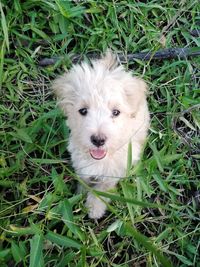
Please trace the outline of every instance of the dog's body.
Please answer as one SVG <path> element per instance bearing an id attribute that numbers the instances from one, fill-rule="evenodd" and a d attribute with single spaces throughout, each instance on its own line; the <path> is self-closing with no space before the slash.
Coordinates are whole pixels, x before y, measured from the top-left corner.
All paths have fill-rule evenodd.
<path id="1" fill-rule="evenodd" d="M 149 126 L 149 114 L 146 99 L 146 84 L 141 80 L 135 77 L 132 77 L 130 73 L 125 71 L 122 66 L 118 66 L 115 57 L 109 52 L 101 59 L 92 61 L 91 64 L 83 63 L 80 65 L 76 65 L 67 73 L 57 79 L 54 83 L 53 88 L 59 100 L 59 104 L 62 109 L 68 118 L 68 125 L 71 130 L 68 149 L 70 151 L 73 165 L 78 175 L 88 184 L 93 184 L 94 189 L 101 191 L 107 191 L 115 187 L 119 179 L 123 178 L 126 172 L 128 144 L 132 142 L 132 159 L 134 165 L 139 159 L 141 150 L 146 137 Z M 97 219 L 104 215 L 107 204 L 89 192 L 87 198 L 86 205 L 89 209 L 89 217 Z"/>

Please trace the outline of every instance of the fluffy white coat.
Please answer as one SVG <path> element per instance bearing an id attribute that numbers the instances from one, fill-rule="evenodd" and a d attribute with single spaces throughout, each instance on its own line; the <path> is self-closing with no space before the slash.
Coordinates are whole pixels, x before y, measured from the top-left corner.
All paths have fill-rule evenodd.
<path id="1" fill-rule="evenodd" d="M 138 78 L 134 77 L 121 66 L 119 66 L 115 57 L 111 52 L 107 52 L 105 56 L 98 60 L 91 61 L 91 64 L 84 62 L 79 65 L 74 65 L 71 70 L 55 80 L 53 84 L 53 88 L 57 96 L 59 105 L 68 118 L 67 124 L 71 131 L 68 148 L 71 154 L 72 163 L 78 175 L 89 185 L 93 185 L 94 189 L 101 191 L 107 191 L 115 187 L 119 179 L 123 178 L 126 172 L 128 143 L 132 142 L 132 159 L 134 165 L 139 159 L 141 150 L 146 137 L 149 126 L 149 113 L 146 98 L 146 85 L 144 81 Z M 88 208 L 90 218 L 98 219 L 103 216 L 106 210 L 106 203 L 101 200 L 89 192 L 87 197 L 86 204 Z"/>

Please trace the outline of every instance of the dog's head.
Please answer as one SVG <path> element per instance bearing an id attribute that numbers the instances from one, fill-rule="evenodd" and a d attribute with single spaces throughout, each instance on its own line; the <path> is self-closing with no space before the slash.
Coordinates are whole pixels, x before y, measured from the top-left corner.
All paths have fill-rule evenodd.
<path id="1" fill-rule="evenodd" d="M 80 149 L 92 157 L 97 160 L 103 159 L 107 154 L 110 155 L 127 143 L 128 143 L 133 133 L 133 121 L 141 104 L 145 101 L 146 84 L 140 78 L 132 77 L 130 73 L 125 71 L 123 67 L 118 65 L 116 58 L 111 52 L 107 52 L 105 56 L 98 60 L 93 60 L 91 64 L 83 63 L 76 65 L 67 73 L 55 80 L 53 88 L 58 98 L 58 104 L 68 118 L 68 124 L 71 130 L 72 139 Z"/>

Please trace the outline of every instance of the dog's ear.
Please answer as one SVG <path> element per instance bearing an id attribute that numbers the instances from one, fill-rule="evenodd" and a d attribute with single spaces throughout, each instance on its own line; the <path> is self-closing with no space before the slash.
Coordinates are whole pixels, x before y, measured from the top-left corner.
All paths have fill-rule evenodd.
<path id="1" fill-rule="evenodd" d="M 129 77 L 128 81 L 126 82 L 125 83 L 125 92 L 127 99 L 127 101 L 131 108 L 132 112 L 131 116 L 134 117 L 137 112 L 139 107 L 146 99 L 147 88 L 147 84 L 141 79 L 136 77 Z"/>
<path id="2" fill-rule="evenodd" d="M 57 97 L 57 101 L 59 106 L 63 111 L 65 115 L 68 115 L 70 109 L 74 102 L 74 88 L 70 82 L 70 75 L 69 73 L 65 73 L 65 74 L 61 76 L 54 80 L 52 87 L 53 91 Z"/>
<path id="3" fill-rule="evenodd" d="M 109 49 L 107 49 L 105 55 L 101 57 L 103 58 L 100 59 L 100 61 L 108 70 L 114 70 L 118 65 L 118 60 L 116 55 Z"/>

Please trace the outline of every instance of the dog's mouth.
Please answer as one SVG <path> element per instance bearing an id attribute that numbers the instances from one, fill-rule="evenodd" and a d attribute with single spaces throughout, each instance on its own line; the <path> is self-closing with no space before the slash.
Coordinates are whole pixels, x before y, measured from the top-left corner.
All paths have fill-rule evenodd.
<path id="1" fill-rule="evenodd" d="M 90 149 L 89 151 L 92 158 L 96 160 L 100 160 L 104 158 L 106 156 L 107 152 L 105 149 L 99 148 L 95 148 L 97 149 Z"/>

